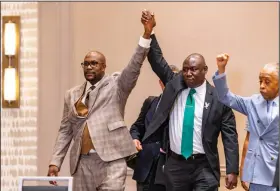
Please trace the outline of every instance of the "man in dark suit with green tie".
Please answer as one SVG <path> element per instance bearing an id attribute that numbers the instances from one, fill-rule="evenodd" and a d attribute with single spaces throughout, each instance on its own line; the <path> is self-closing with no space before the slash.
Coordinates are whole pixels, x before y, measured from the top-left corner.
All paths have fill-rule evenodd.
<path id="1" fill-rule="evenodd" d="M 148 128 L 148 131 L 142 139 L 144 141 L 159 131 L 162 131 L 166 123 L 168 124 L 169 138 L 170 144 L 169 157 L 164 168 L 164 172 L 167 178 L 167 191 L 217 191 L 219 186 L 220 176 L 220 167 L 218 149 L 217 147 L 219 134 L 221 134 L 225 152 L 226 164 L 226 188 L 231 189 L 235 188 L 237 184 L 237 176 L 239 172 L 239 152 L 235 118 L 231 109 L 223 104 L 219 102 L 215 88 L 209 84 L 205 78 L 208 70 L 204 57 L 200 54 L 194 53 L 190 55 L 183 61 L 182 72 L 176 75 L 172 72 L 164 58 L 154 33 L 151 36 L 152 41 L 148 56 L 149 61 L 153 70 L 165 85 L 165 89 L 157 111 Z M 153 22 L 155 27 L 155 20 L 149 11 L 143 11 L 141 20 L 144 25 Z"/>

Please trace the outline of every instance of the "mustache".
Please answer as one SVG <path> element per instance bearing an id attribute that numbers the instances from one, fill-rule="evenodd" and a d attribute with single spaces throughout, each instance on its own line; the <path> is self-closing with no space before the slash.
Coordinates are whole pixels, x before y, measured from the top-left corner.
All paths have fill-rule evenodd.
<path id="1" fill-rule="evenodd" d="M 194 77 L 186 77 L 187 80 L 194 79 Z"/>

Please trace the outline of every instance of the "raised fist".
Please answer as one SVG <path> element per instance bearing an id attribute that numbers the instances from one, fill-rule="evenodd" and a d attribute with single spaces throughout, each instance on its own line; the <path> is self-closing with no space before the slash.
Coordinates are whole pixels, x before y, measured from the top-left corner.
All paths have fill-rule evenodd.
<path id="1" fill-rule="evenodd" d="M 217 55 L 216 59 L 219 72 L 220 73 L 224 73 L 225 69 L 226 66 L 229 59 L 229 55 L 225 53 L 223 54 Z"/>

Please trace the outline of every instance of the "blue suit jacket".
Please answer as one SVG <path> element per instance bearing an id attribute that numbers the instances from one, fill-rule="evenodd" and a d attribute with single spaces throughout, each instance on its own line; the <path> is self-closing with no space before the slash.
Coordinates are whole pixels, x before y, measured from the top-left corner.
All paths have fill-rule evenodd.
<path id="1" fill-rule="evenodd" d="M 273 181 L 275 173 L 279 149 L 279 111 L 277 108 L 277 115 L 270 121 L 268 120 L 267 113 L 267 101 L 263 98 L 261 94 L 257 94 L 250 97 L 244 97 L 238 96 L 229 91 L 226 80 L 226 74 L 217 75 L 217 72 L 213 77 L 213 81 L 215 85 L 220 101 L 226 105 L 237 111 L 242 113 L 248 117 L 249 126 L 248 131 L 250 132 L 250 136 L 248 148 L 244 163 L 242 180 L 248 182 L 265 185 L 272 186 Z M 278 99 L 275 99 L 275 104 L 279 105 Z"/>

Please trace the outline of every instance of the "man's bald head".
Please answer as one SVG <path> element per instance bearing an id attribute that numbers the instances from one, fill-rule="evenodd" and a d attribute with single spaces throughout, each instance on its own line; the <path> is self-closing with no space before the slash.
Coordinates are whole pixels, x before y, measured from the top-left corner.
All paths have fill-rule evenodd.
<path id="1" fill-rule="evenodd" d="M 276 98 L 279 94 L 279 85 L 278 87 L 279 82 L 279 78 L 278 73 L 279 75 L 279 63 L 268 63 L 270 64 L 266 64 L 261 71 L 259 76 L 260 88 L 260 92 L 264 98 L 264 99 L 268 100 L 272 100 Z"/>
<path id="2" fill-rule="evenodd" d="M 198 53 L 193 53 L 191 54 L 186 58 L 184 62 L 189 61 L 190 61 L 191 58 L 195 58 L 200 60 L 199 64 L 200 64 L 204 67 L 206 64 L 204 57 L 200 54 Z"/>
<path id="3" fill-rule="evenodd" d="M 84 59 L 93 57 L 96 58 L 96 57 L 99 58 L 100 61 L 102 61 L 102 63 L 106 63 L 106 58 L 105 57 L 101 52 L 97 51 L 91 51 L 87 53 Z"/>

